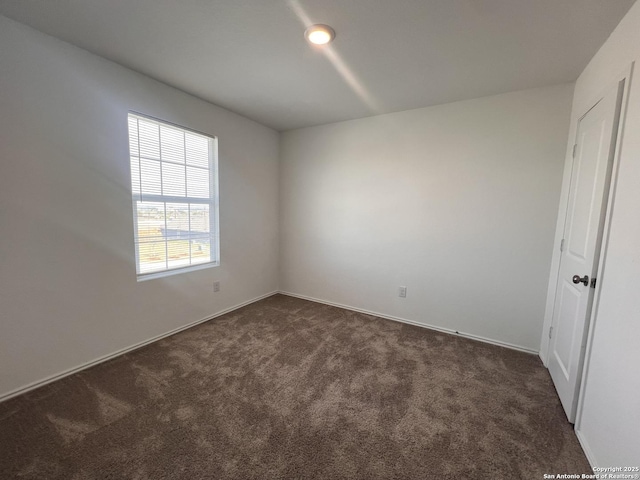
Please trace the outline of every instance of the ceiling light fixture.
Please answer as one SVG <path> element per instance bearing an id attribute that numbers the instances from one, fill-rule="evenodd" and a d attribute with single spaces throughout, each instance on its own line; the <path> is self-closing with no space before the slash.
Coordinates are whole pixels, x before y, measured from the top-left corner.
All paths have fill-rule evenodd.
<path id="1" fill-rule="evenodd" d="M 326 25 L 320 24 L 316 24 L 309 27 L 305 30 L 305 38 L 311 43 L 317 45 L 325 45 L 331 42 L 335 37 L 335 31 L 330 27 Z"/>

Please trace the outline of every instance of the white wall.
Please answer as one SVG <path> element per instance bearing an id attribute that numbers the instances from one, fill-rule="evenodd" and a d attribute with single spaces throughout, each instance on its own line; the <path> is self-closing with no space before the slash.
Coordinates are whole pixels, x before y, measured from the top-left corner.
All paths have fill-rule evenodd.
<path id="1" fill-rule="evenodd" d="M 636 3 L 577 80 L 573 104 L 569 144 L 573 143 L 578 120 L 593 103 L 598 94 L 609 88 L 636 62 L 634 76 L 631 81 L 620 149 L 618 173 L 614 180 L 613 207 L 603 271 L 599 272 L 599 299 L 591 326 L 585 377 L 576 425 L 576 431 L 593 466 L 638 466 L 640 457 L 640 375 L 637 371 L 640 367 L 640 297 L 638 290 L 640 271 L 640 83 L 637 77 L 640 58 L 640 3 Z M 546 340 L 543 335 L 541 355 L 546 356 Z"/>
<path id="2" fill-rule="evenodd" d="M 252 299 L 278 289 L 278 133 L 274 131 L 0 16 L 0 397 L 12 391 Z M 137 283 L 135 270 L 127 134 L 127 110 L 133 110 L 219 136 L 221 267 Z M 213 295 L 212 281 L 221 280 L 222 292 Z"/>
<path id="3" fill-rule="evenodd" d="M 572 85 L 560 85 L 287 132 L 281 135 L 281 289 L 288 292 L 481 337 L 538 352 L 569 120 Z M 408 298 L 398 298 L 397 287 L 408 286 Z"/>

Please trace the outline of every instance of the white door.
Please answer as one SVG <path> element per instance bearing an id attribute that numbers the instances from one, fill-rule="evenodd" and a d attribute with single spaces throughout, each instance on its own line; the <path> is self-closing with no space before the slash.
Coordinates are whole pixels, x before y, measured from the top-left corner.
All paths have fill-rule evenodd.
<path id="1" fill-rule="evenodd" d="M 619 85 L 598 101 L 579 121 L 573 156 L 570 189 L 562 246 L 552 325 L 550 332 L 550 345 L 549 370 L 561 401 L 570 422 L 574 423 L 589 322 L 595 287 L 593 283 L 597 269 L 618 124 L 622 86 Z"/>

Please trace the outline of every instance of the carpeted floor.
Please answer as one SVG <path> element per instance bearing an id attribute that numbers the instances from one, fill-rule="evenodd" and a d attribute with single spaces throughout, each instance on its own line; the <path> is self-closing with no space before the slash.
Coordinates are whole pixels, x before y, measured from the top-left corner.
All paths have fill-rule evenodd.
<path id="1" fill-rule="evenodd" d="M 544 473 L 592 473 L 570 425 L 566 420 L 549 376 L 536 356 L 285 296 L 276 295 L 156 343 L 0 404 L 0 478 L 40 479 L 542 479 Z"/>

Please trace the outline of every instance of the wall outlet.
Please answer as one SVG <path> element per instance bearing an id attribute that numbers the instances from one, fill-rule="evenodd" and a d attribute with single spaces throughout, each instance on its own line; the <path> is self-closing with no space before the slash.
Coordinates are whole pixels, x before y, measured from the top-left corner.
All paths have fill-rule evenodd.
<path id="1" fill-rule="evenodd" d="M 220 290 L 220 281 L 214 281 L 213 284 L 213 291 L 215 292 L 219 292 Z"/>
<path id="2" fill-rule="evenodd" d="M 405 286 L 400 286 L 398 290 L 398 296 L 402 298 L 406 298 L 407 296 L 407 287 Z"/>

